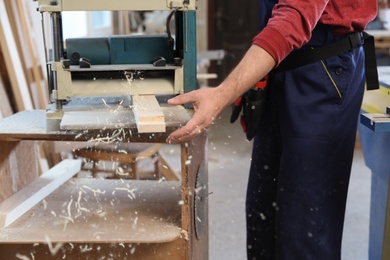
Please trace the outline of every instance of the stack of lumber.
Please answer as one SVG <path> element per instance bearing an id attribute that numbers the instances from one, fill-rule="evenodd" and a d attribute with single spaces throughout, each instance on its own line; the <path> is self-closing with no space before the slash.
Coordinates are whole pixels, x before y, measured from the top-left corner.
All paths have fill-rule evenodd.
<path id="1" fill-rule="evenodd" d="M 36 2 L 29 0 L 0 0 L 0 101 L 0 118 L 8 116 L 15 112 L 32 109 L 44 109 L 48 103 L 48 89 L 44 72 L 46 69 L 45 63 L 42 31 L 40 14 L 36 10 Z"/>
<path id="2" fill-rule="evenodd" d="M 37 9 L 37 3 L 31 0 L 0 0 L 0 119 L 7 117 L 19 111 L 35 109 L 44 109 L 49 102 L 48 97 L 49 97 L 46 77 L 46 70 L 42 28 L 41 23 L 41 16 Z M 38 171 L 38 166 L 36 162 L 36 147 L 35 142 L 0 142 L 0 181 L 1 185 L 0 202 L 23 187 L 37 177 Z"/>

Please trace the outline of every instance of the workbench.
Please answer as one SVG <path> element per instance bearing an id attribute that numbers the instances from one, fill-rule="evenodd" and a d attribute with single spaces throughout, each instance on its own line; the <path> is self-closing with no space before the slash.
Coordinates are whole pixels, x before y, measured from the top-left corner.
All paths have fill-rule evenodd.
<path id="1" fill-rule="evenodd" d="M 388 246 L 390 242 L 390 166 L 389 162 L 390 146 L 390 117 L 388 108 L 390 105 L 390 66 L 378 67 L 379 80 L 380 82 L 380 89 L 376 90 L 366 91 L 363 101 L 362 108 L 362 114 L 358 126 L 359 136 L 366 165 L 372 171 L 371 182 L 370 222 L 369 225 L 369 250 L 368 259 L 390 259 L 390 247 Z"/>
<path id="2" fill-rule="evenodd" d="M 0 255 L 5 259 L 62 259 L 208 259 L 208 233 L 207 170 L 206 150 L 207 134 L 203 133 L 190 142 L 174 146 L 180 149 L 181 173 L 181 181 L 172 181 L 114 180 L 86 178 L 72 178 L 56 189 L 40 202 L 10 224 L 0 230 Z M 16 157 L 21 150 L 34 154 L 33 148 L 24 146 L 34 141 L 94 142 L 101 140 L 113 142 L 164 143 L 169 133 L 181 126 L 189 119 L 189 115 L 174 107 L 165 107 L 163 110 L 166 117 L 167 132 L 149 134 L 137 132 L 134 120 L 130 117 L 125 127 L 82 130 L 50 131 L 46 130 L 45 122 L 46 116 L 44 110 L 22 111 L 0 121 L 0 172 L 2 193 L 0 207 L 19 193 L 24 191 L 23 187 L 14 187 L 17 178 L 27 179 L 22 184 L 25 188 L 39 178 L 34 168 L 10 174 L 15 163 L 11 163 L 12 156 L 18 158 L 20 163 L 27 158 Z"/>

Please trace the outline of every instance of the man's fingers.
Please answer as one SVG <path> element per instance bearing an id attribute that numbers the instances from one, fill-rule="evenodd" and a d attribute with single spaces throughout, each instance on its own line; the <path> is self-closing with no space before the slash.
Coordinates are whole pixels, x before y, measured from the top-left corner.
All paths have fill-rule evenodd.
<path id="1" fill-rule="evenodd" d="M 171 105 L 182 105 L 187 103 L 191 103 L 193 102 L 193 98 L 191 98 L 192 94 L 191 93 L 193 92 L 191 92 L 187 93 L 181 94 L 175 97 L 171 98 L 166 102 Z"/>
<path id="2" fill-rule="evenodd" d="M 173 105 L 182 105 L 188 103 L 192 103 L 194 109 L 194 113 L 192 118 L 188 121 L 186 125 L 170 134 L 168 138 L 167 137 L 167 142 L 172 143 L 184 142 L 189 140 L 209 128 L 215 119 L 215 116 L 220 113 L 219 109 L 223 107 L 223 105 L 219 104 L 218 100 L 215 96 L 214 89 L 199 89 L 183 94 L 179 95 L 173 98 L 168 100 L 168 104 Z"/>
<path id="3" fill-rule="evenodd" d="M 170 134 L 169 139 L 174 140 L 181 141 L 188 138 L 188 137 L 193 136 L 193 133 L 200 129 L 200 128 L 191 124 L 191 121 L 189 121 L 186 125 L 179 129 L 175 131 Z"/>
<path id="4" fill-rule="evenodd" d="M 177 133 L 179 134 L 175 134 L 175 132 L 167 138 L 166 142 L 169 143 L 179 143 L 189 141 L 195 137 L 196 136 L 207 130 L 206 128 L 198 128 L 190 132 L 186 132 L 183 134 Z M 177 130 L 178 131 L 182 129 Z"/>
<path id="5" fill-rule="evenodd" d="M 198 115 L 196 113 L 193 118 L 189 121 L 188 121 L 186 125 L 179 129 L 171 133 L 167 139 L 167 142 L 171 143 L 182 142 L 186 141 L 199 134 L 203 131 L 207 129 L 208 126 L 206 122 L 199 123 L 197 120 Z"/>

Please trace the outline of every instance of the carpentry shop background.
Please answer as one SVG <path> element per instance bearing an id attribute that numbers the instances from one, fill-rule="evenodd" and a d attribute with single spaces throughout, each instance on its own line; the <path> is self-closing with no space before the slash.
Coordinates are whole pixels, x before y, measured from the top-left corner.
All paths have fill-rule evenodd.
<path id="1" fill-rule="evenodd" d="M 239 60 L 257 32 L 258 1 L 225 1 L 221 0 L 187 1 L 154 0 L 150 1 L 112 0 L 105 11 L 104 0 L 0 0 L 0 259 L 228 259 L 235 260 L 246 259 L 244 206 L 247 177 L 250 161 L 251 143 L 246 140 L 239 124 L 229 124 L 230 108 L 223 112 L 211 129 L 188 144 L 176 145 L 164 143 L 168 132 L 186 122 L 191 115 L 191 109 L 159 106 L 163 101 L 152 94 L 175 94 L 195 87 L 212 87 L 222 80 Z M 371 115 L 381 113 L 383 119 L 390 103 L 390 10 L 387 1 L 378 1 L 380 9 L 377 19 L 370 24 L 368 30 L 375 36 L 381 89 L 365 95 L 362 111 L 371 121 L 371 126 L 359 125 L 343 239 L 343 260 L 389 259 L 390 228 L 389 169 L 387 156 L 390 145 L 387 123 Z M 160 42 L 171 44 L 170 34 L 174 35 L 175 47 L 181 50 L 180 58 L 168 48 L 162 51 L 168 58 L 156 57 L 152 64 L 144 64 L 148 51 L 159 53 Z M 140 51 L 114 54 L 106 50 L 107 45 L 119 46 L 123 42 L 138 46 Z M 127 87 L 147 84 L 164 85 L 164 93 L 157 93 L 155 88 L 127 94 Z M 77 55 L 77 60 L 60 61 L 62 42 L 51 34 L 60 35 L 66 40 L 68 55 Z M 127 67 L 120 63 L 127 55 L 140 60 Z M 124 88 L 113 88 L 108 95 L 104 95 L 112 82 L 123 84 Z M 100 62 L 96 67 L 92 65 L 95 61 L 77 54 L 87 53 Z M 79 97 L 97 91 L 99 97 Z M 94 70 L 104 80 L 98 80 L 89 71 Z M 71 94 L 77 101 L 63 102 Z M 72 89 L 62 86 L 70 81 Z M 118 76 L 118 70 L 126 72 Z M 59 88 L 53 91 L 52 84 Z"/>

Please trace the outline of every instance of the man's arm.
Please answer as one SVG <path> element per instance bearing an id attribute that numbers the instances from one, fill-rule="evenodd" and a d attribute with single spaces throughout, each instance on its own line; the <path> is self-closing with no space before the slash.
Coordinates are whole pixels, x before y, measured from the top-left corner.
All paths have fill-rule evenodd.
<path id="1" fill-rule="evenodd" d="M 167 101 L 172 105 L 182 105 L 186 103 L 192 103 L 194 110 L 194 114 L 192 118 L 186 125 L 170 134 L 166 142 L 180 142 L 187 141 L 208 128 L 225 108 L 236 100 L 240 96 L 252 86 L 270 72 L 269 71 L 275 67 L 276 62 L 272 56 L 263 49 L 253 44 L 246 53 L 241 61 L 224 81 L 218 86 L 214 88 L 208 88 L 195 90 L 178 96 Z"/>

